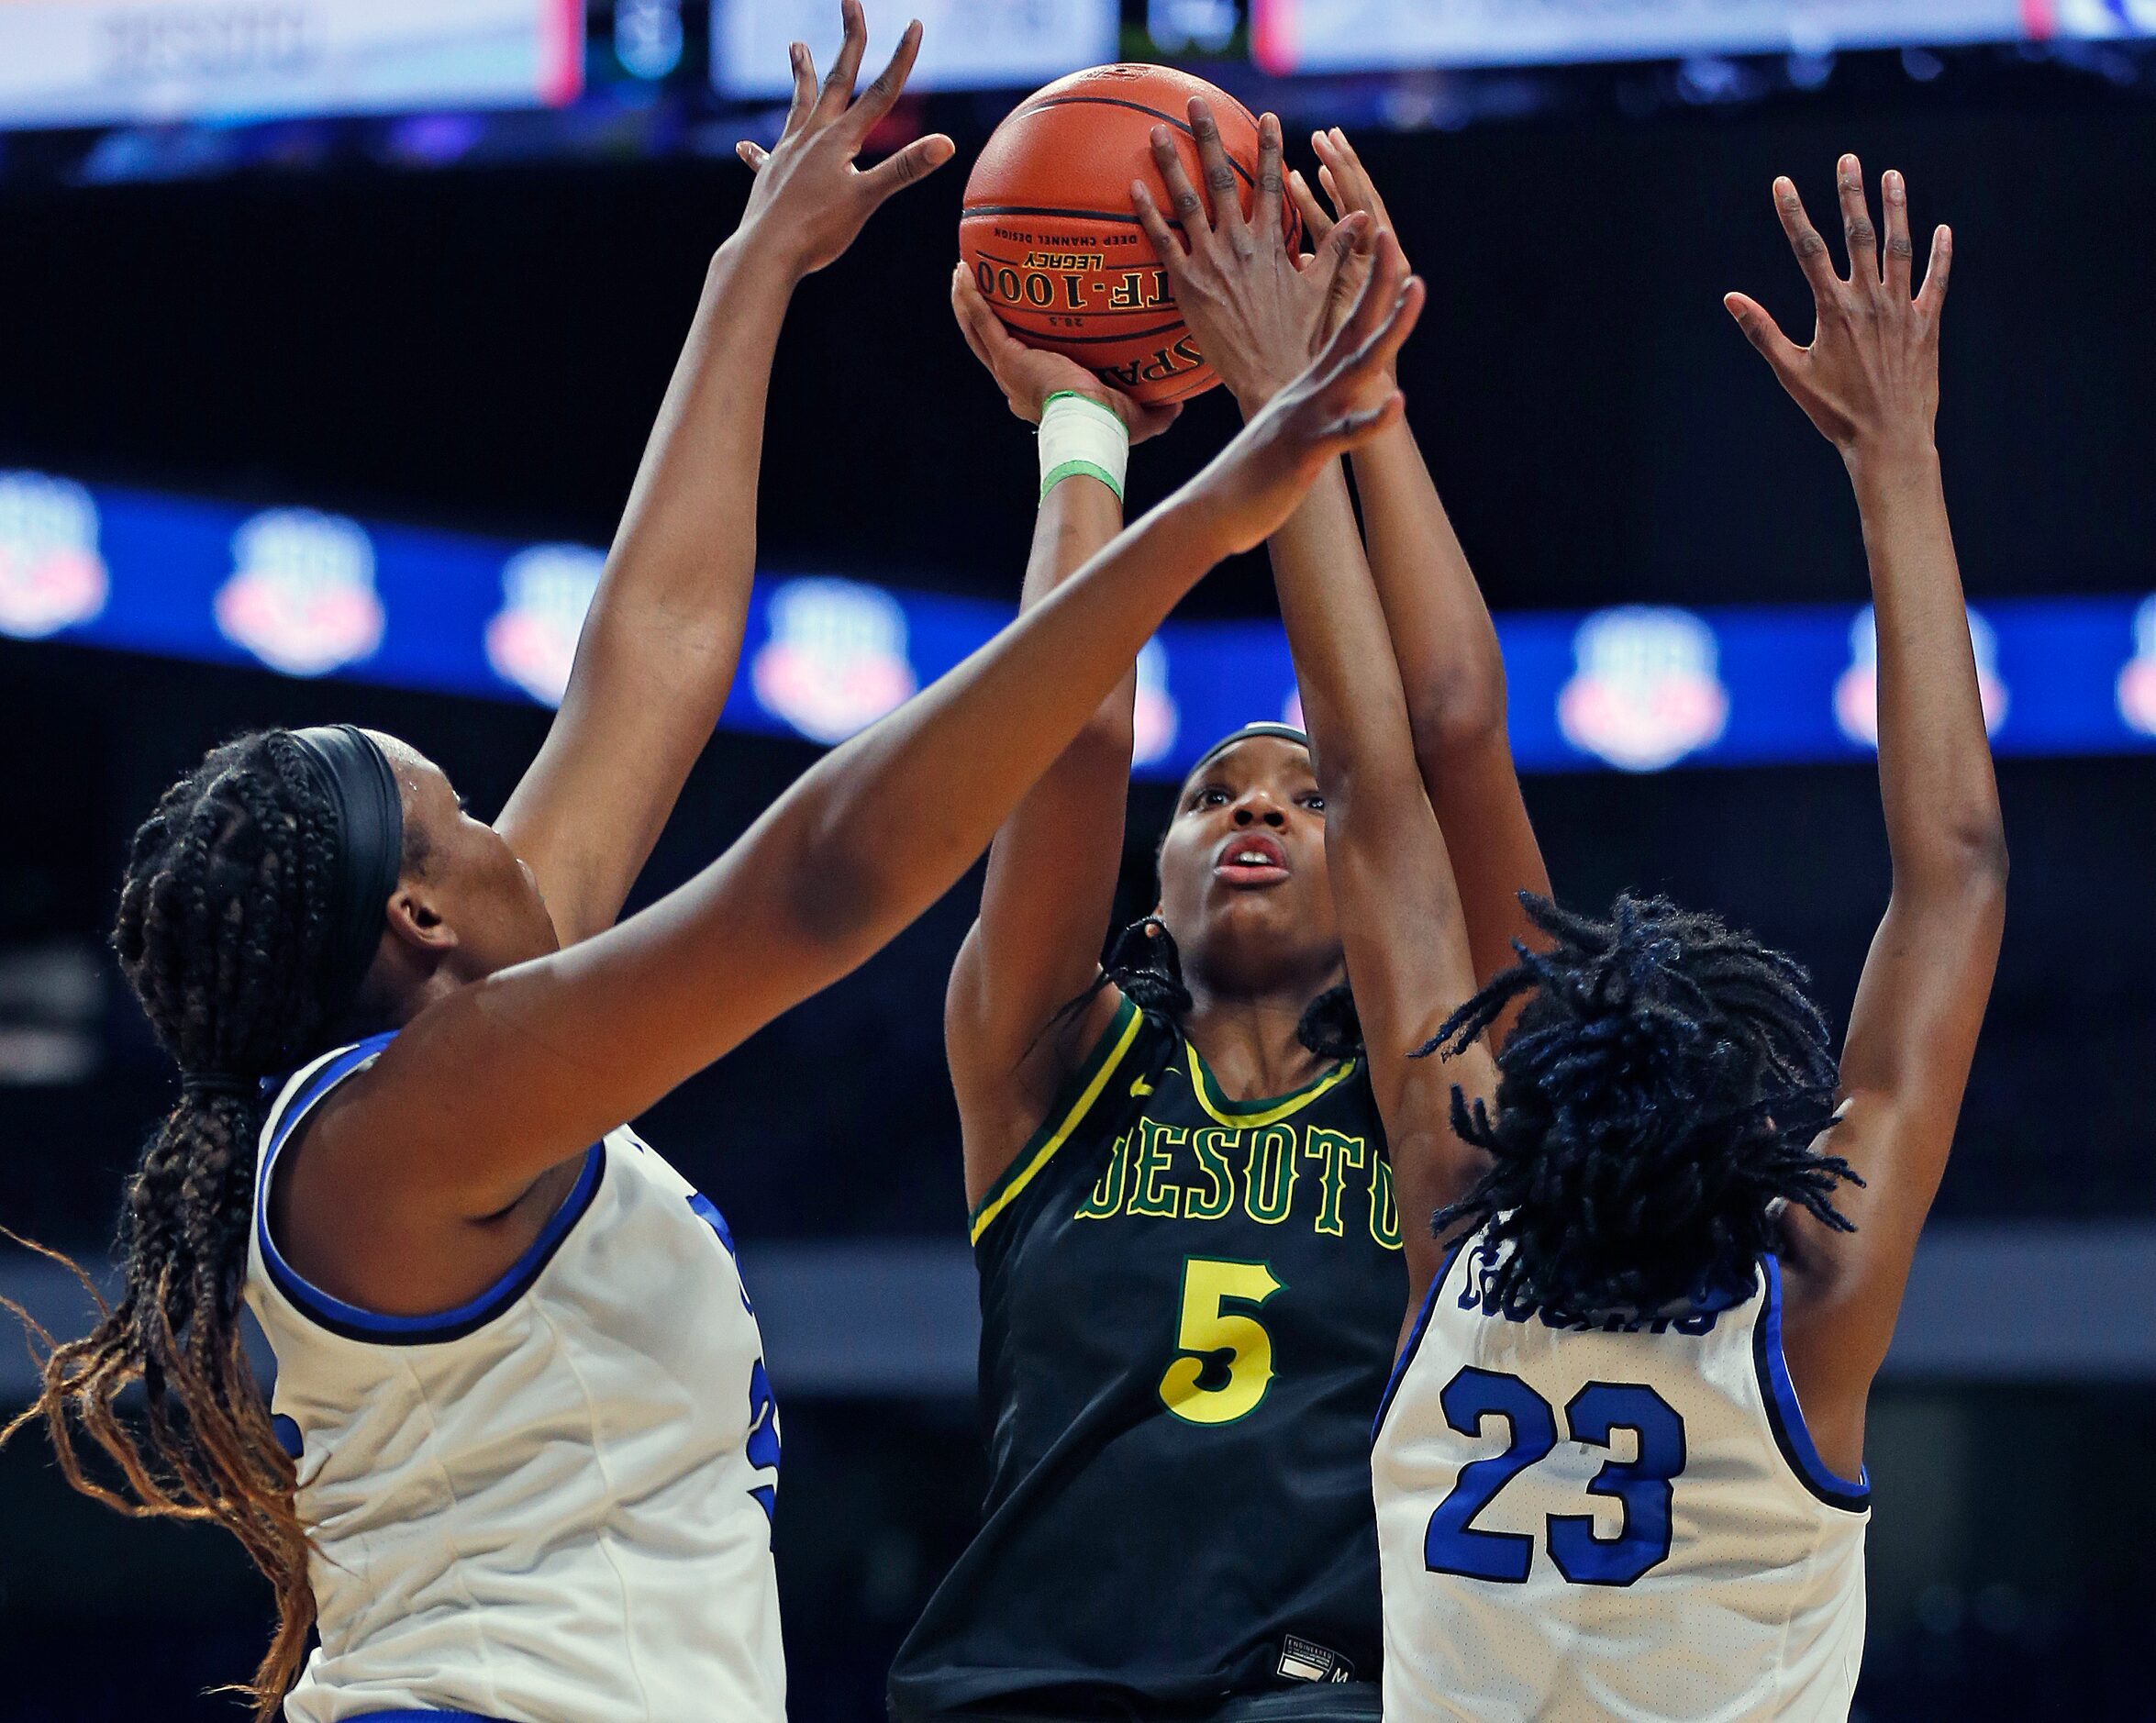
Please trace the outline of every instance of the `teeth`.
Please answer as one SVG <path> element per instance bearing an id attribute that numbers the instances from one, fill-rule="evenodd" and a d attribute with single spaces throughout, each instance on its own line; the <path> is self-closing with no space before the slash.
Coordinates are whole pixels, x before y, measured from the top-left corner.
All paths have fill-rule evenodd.
<path id="1" fill-rule="evenodd" d="M 1237 853 L 1232 859 L 1237 864 L 1263 866 L 1272 864 L 1272 858 L 1264 853 L 1252 850 L 1245 850 Z"/>

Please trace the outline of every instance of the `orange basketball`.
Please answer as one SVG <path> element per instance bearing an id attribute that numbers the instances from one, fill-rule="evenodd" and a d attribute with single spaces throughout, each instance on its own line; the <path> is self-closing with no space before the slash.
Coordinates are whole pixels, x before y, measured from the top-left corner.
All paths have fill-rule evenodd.
<path id="1" fill-rule="evenodd" d="M 1203 80 L 1170 68 L 1117 63 L 1072 73 L 1035 93 L 1001 123 L 986 143 L 966 185 L 960 231 L 961 255 L 999 317 L 1022 341 L 1073 359 L 1139 401 L 1161 404 L 1190 398 L 1218 382 L 1177 312 L 1167 281 L 1130 204 L 1129 183 L 1146 179 L 1164 213 L 1172 207 L 1151 159 L 1150 130 L 1167 124 L 1192 183 L 1208 197 L 1186 109 L 1192 95 L 1207 99 L 1238 175 L 1239 205 L 1247 217 L 1254 206 L 1258 141 L 1256 120 L 1236 99 Z M 1292 202 L 1283 202 L 1284 231 L 1291 251 L 1300 240 L 1300 223 Z"/>

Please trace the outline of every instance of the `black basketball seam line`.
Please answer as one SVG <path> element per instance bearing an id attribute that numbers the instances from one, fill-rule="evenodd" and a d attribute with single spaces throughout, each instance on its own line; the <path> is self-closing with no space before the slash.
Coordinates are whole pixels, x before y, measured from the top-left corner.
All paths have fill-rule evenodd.
<path id="1" fill-rule="evenodd" d="M 1182 321 L 1124 333 L 1088 337 L 1065 335 L 1058 331 L 1042 331 L 1024 330 L 1018 332 L 1061 344 L 1101 344 L 1136 340 L 1186 328 Z M 1010 307 L 1014 310 L 1033 309 L 1029 307 Z"/>
<path id="2" fill-rule="evenodd" d="M 1187 121 L 1139 103 L 1125 99 L 1086 94 L 1073 94 L 1042 99 L 1018 111 L 1036 112 L 1050 106 L 1083 105 L 1113 106 L 1148 115 L 1178 129 L 1196 143 L 1195 134 Z M 1254 177 L 1229 153 L 1228 159 L 1230 166 L 1244 183 L 1254 185 Z"/>
<path id="3" fill-rule="evenodd" d="M 1127 225 L 1139 225 L 1139 218 L 1134 214 L 1127 215 L 1097 210 L 1022 206 L 980 206 L 961 207 L 961 221 L 979 216 L 1021 215 L 1100 220 Z M 1167 225 L 1174 230 L 1183 231 L 1183 225 L 1179 220 L 1170 219 Z"/>

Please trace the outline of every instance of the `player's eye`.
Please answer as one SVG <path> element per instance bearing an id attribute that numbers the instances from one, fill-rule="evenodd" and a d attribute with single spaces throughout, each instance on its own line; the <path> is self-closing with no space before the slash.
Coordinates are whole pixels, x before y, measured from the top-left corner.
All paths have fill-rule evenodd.
<path id="1" fill-rule="evenodd" d="M 1326 810 L 1326 800 L 1322 794 L 1314 791 L 1306 794 L 1301 798 L 1304 806 L 1316 812 L 1322 813 Z"/>

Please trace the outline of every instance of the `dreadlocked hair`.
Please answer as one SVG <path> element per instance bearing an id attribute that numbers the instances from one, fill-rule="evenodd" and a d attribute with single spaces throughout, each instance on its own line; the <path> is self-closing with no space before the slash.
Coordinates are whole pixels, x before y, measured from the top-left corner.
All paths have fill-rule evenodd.
<path id="1" fill-rule="evenodd" d="M 1828 1025 L 1805 991 L 1809 978 L 1798 962 L 1704 913 L 1687 911 L 1661 897 L 1617 896 L 1607 921 L 1571 912 L 1526 893 L 1520 900 L 1550 943 L 1545 951 L 1515 943 L 1519 960 L 1458 1009 L 1417 1055 L 1459 1052 L 1492 1026 L 1517 998 L 1527 1002 L 1499 1052 L 1495 1113 L 1453 1089 L 1453 1129 L 1490 1156 L 1490 1168 L 1466 1197 L 1432 1217 L 1439 1233 L 1465 1220 L 1487 1225 L 1489 1242 L 1510 1245 L 1485 1294 L 1501 1308 L 1566 1327 L 1750 1295 L 1760 1257 L 1775 1247 L 1779 1205 L 1795 1204 L 1835 1230 L 1855 1229 L 1830 1201 L 1839 1182 L 1862 1183 L 1845 1162 L 1813 1147 L 1831 1120 L 1838 1077 Z"/>
<path id="2" fill-rule="evenodd" d="M 233 1533 L 275 1591 L 280 1618 L 252 1681 L 236 1687 L 252 1700 L 258 1723 L 272 1715 L 295 1674 L 315 1610 L 306 1568 L 308 1540 L 295 1508 L 295 1464 L 274 1438 L 268 1406 L 244 1355 L 239 1320 L 253 1205 L 259 1078 L 290 1070 L 323 1046 L 328 1030 L 320 983 L 330 932 L 336 834 L 333 809 L 286 732 L 268 730 L 223 745 L 167 792 L 132 840 L 112 943 L 161 1045 L 181 1067 L 183 1094 L 150 1139 L 126 1186 L 116 1247 L 125 1268 L 120 1299 L 110 1306 L 75 1263 L 39 1245 L 30 1247 L 72 1269 L 96 1301 L 102 1319 L 88 1336 L 59 1344 L 22 1309 L 15 1310 L 44 1349 L 39 1400 L 0 1431 L 0 1443 L 41 1417 L 69 1483 L 130 1517 L 213 1521 Z M 86 1472 L 77 1427 L 118 1470 L 120 1488 Z M 142 1416 L 123 1420 L 117 1402 L 136 1384 L 142 1389 Z"/>
<path id="3" fill-rule="evenodd" d="M 1193 998 L 1184 981 L 1179 950 L 1172 934 L 1159 917 L 1149 916 L 1124 928 L 1112 942 L 1099 975 L 1091 985 L 1059 1009 L 1050 1026 L 1076 1017 L 1104 988 L 1112 983 L 1140 1009 L 1179 1020 L 1193 1008 Z M 1317 1057 L 1343 1060 L 1360 1056 L 1363 1046 L 1359 1017 L 1349 986 L 1343 983 L 1318 995 L 1303 1012 L 1297 1025 L 1300 1044 Z"/>

